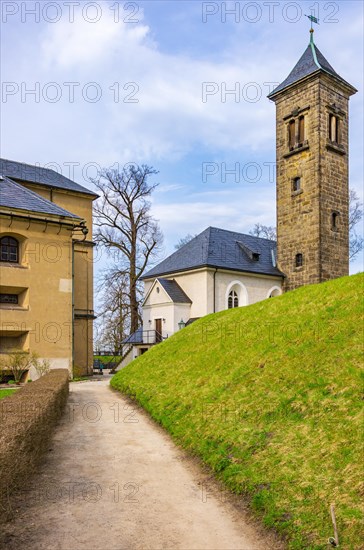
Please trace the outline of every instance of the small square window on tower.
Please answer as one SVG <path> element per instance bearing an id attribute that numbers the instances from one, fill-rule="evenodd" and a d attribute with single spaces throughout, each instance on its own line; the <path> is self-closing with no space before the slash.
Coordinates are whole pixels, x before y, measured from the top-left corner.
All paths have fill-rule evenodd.
<path id="1" fill-rule="evenodd" d="M 293 193 L 297 193 L 297 192 L 301 191 L 301 178 L 299 177 L 295 177 L 292 181 L 292 189 Z"/>
<path id="2" fill-rule="evenodd" d="M 295 266 L 296 268 L 304 266 L 303 265 L 303 254 L 301 253 L 297 253 L 295 257 Z"/>

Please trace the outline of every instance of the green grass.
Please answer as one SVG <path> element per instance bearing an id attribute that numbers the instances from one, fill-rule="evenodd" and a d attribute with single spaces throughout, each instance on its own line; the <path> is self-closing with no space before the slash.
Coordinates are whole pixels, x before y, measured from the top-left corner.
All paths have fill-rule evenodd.
<path id="1" fill-rule="evenodd" d="M 203 318 L 152 349 L 115 375 L 110 382 L 113 387 L 133 397 L 185 448 L 202 459 L 230 489 L 248 499 L 253 510 L 263 519 L 264 523 L 286 536 L 291 549 L 327 549 L 327 539 L 334 534 L 328 507 L 334 502 L 341 548 L 357 550 L 363 548 L 362 511 L 361 502 L 364 495 L 363 470 L 363 379 L 361 370 L 363 362 L 363 314 L 362 294 L 364 278 L 361 274 L 318 285 L 309 286 L 251 306 L 223 312 Z"/>
<path id="2" fill-rule="evenodd" d="M 0 389 L 0 399 L 4 398 L 12 394 L 18 390 L 16 389 Z"/>

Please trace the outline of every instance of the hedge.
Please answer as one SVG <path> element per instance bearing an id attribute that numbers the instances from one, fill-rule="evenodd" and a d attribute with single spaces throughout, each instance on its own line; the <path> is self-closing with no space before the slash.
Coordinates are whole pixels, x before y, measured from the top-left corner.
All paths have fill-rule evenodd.
<path id="1" fill-rule="evenodd" d="M 12 395 L 0 400 L 0 521 L 9 518 L 11 514 L 11 498 L 17 489 L 24 485 L 47 449 L 54 427 L 61 416 L 67 401 L 69 389 L 69 372 L 65 369 L 55 369 L 44 376 L 20 389 Z"/>

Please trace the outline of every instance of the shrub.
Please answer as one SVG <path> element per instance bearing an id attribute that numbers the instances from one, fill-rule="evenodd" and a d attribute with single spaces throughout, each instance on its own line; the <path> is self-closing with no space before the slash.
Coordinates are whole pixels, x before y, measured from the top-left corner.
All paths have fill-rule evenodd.
<path id="1" fill-rule="evenodd" d="M 29 353 L 19 350 L 15 350 L 9 354 L 8 362 L 9 368 L 12 373 L 17 384 L 21 381 L 22 376 L 33 366 L 37 365 L 38 361 L 38 357 L 35 352 Z"/>
<path id="2" fill-rule="evenodd" d="M 69 374 L 67 369 L 54 369 L 49 373 L 30 384 L 24 386 L 12 395 L 0 401 L 0 462 L 1 466 L 0 487 L 0 521 L 9 518 L 11 514 L 11 498 L 17 489 L 23 486 L 46 450 L 54 427 L 61 416 L 67 401 L 69 386 Z"/>

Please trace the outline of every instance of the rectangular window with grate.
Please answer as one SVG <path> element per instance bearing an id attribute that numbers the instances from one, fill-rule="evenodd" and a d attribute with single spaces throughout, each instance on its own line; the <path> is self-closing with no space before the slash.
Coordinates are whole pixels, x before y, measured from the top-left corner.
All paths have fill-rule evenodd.
<path id="1" fill-rule="evenodd" d="M 18 304 L 18 295 L 14 294 L 0 294 L 0 303 L 3 304 Z"/>

